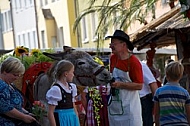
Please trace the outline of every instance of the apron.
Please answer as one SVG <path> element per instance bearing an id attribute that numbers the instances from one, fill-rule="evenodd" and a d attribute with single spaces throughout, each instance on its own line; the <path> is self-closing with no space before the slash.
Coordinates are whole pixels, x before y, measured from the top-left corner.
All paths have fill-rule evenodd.
<path id="1" fill-rule="evenodd" d="M 108 105 L 108 112 L 109 122 L 109 126 L 142 126 L 142 119 L 141 106 L 139 94 L 137 89 L 135 92 L 135 90 L 119 89 L 115 89 L 119 91 L 118 92 L 116 96 L 112 96 L 112 101 L 110 105 L 109 107 Z M 128 72 L 125 72 L 116 68 L 114 68 L 112 76 L 117 80 L 115 81 L 130 82 L 131 82 L 131 80 Z"/>

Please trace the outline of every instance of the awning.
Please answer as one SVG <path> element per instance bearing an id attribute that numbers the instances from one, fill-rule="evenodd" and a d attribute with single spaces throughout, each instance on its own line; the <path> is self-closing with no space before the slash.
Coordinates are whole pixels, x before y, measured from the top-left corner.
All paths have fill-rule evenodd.
<path id="1" fill-rule="evenodd" d="M 179 6 L 172 9 L 168 12 L 156 19 L 152 21 L 138 30 L 134 33 L 130 35 L 130 38 L 133 43 L 136 48 L 137 46 L 137 50 L 140 50 L 144 48 L 149 48 L 149 43 L 152 42 L 156 42 L 157 46 L 157 48 L 159 48 L 170 45 L 175 44 L 175 30 L 178 29 L 183 30 L 184 28 L 186 32 L 189 32 L 190 30 L 190 21 L 187 19 L 185 19 L 183 14 L 181 14 L 180 9 L 180 7 Z"/>

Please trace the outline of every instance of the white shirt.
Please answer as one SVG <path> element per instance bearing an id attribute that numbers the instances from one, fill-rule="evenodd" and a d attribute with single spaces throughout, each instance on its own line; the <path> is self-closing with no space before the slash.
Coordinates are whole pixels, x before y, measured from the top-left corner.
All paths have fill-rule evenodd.
<path id="1" fill-rule="evenodd" d="M 58 101 L 62 100 L 62 96 L 60 88 L 57 86 L 52 86 L 48 91 L 46 94 L 46 99 L 48 100 L 48 104 L 54 105 L 58 105 Z M 64 86 L 60 81 L 55 82 L 60 85 L 67 93 L 71 93 L 72 91 L 72 101 L 75 102 L 75 96 L 77 96 L 77 89 L 75 84 L 71 83 L 68 84 L 70 84 L 72 88 L 69 88 L 69 89 Z"/>
<path id="2" fill-rule="evenodd" d="M 142 62 L 141 62 L 143 74 L 143 79 L 144 81 L 143 86 L 141 90 L 139 92 L 140 97 L 142 97 L 148 94 L 152 93 L 149 85 L 150 84 L 154 82 L 156 82 L 156 80 L 151 71 L 147 65 L 146 63 Z"/>

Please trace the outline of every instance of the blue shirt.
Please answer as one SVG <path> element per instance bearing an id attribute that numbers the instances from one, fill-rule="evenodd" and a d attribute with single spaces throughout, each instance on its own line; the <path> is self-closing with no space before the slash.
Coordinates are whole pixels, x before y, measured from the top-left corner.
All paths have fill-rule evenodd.
<path id="1" fill-rule="evenodd" d="M 187 119 L 187 116 L 185 110 L 185 105 L 190 105 L 190 97 L 188 92 L 177 83 L 171 83 L 169 82 L 164 85 L 164 86 L 157 89 L 153 99 L 155 101 L 153 102 L 158 102 L 160 107 L 160 113 L 159 111 L 160 117 L 160 125 L 163 126 L 173 126 L 178 125 L 189 126 Z"/>
<path id="2" fill-rule="evenodd" d="M 6 83 L 4 81 L 0 80 L 0 125 L 3 126 L 14 126 L 14 125 L 10 120 L 3 117 L 1 115 L 12 110 L 14 108 L 20 111 L 21 113 L 22 111 L 23 100 L 22 96 L 18 90 L 13 88 Z"/>

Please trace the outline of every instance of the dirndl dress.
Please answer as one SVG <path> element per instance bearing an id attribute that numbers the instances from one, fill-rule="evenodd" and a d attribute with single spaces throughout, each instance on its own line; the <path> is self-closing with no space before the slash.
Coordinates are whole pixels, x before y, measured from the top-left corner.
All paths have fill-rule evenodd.
<path id="1" fill-rule="evenodd" d="M 59 102 L 58 100 L 58 105 L 56 107 L 54 111 L 54 115 L 56 123 L 56 126 L 80 126 L 79 119 L 77 116 L 73 107 L 73 103 L 72 98 L 73 98 L 72 93 L 72 91 L 70 93 L 65 91 L 63 87 L 62 89 L 62 85 L 61 87 L 59 83 L 58 85 L 57 83 L 53 85 L 59 87 L 61 91 L 62 98 Z M 69 83 L 69 85 L 71 89 L 72 90 L 72 87 Z"/>
<path id="2" fill-rule="evenodd" d="M 56 122 L 56 126 L 80 126 L 79 120 L 76 114 L 74 109 L 72 108 L 70 109 L 57 109 L 54 111 L 54 115 L 56 119 L 55 118 Z"/>

